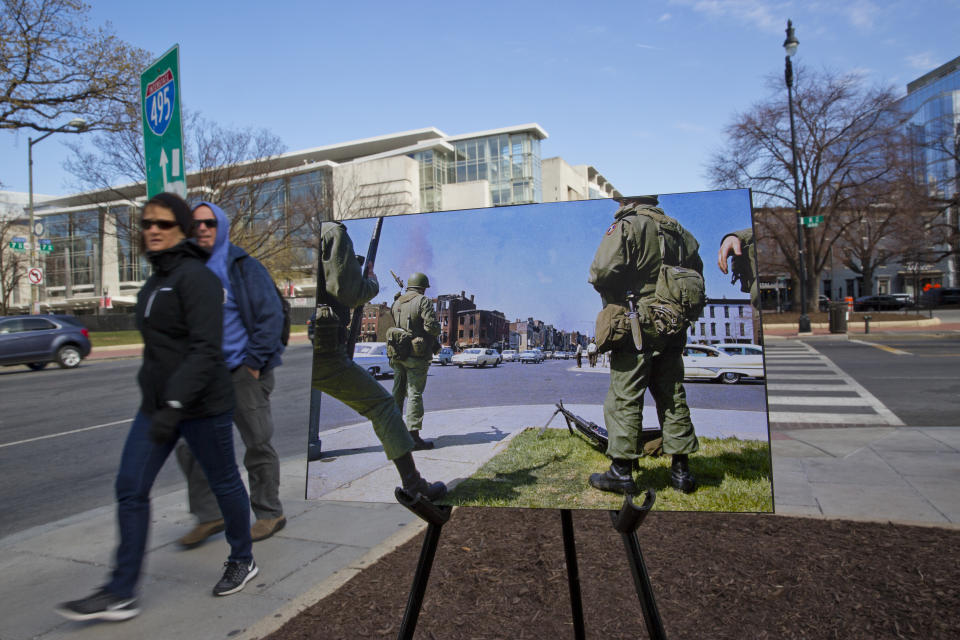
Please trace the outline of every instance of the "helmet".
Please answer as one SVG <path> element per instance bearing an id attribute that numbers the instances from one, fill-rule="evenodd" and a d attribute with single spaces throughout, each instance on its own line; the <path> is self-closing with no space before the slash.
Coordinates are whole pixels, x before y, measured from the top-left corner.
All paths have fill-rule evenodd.
<path id="1" fill-rule="evenodd" d="M 659 199 L 657 195 L 643 195 L 641 196 L 628 196 L 614 199 L 622 206 L 627 206 L 633 204 L 659 206 Z"/>
<path id="2" fill-rule="evenodd" d="M 415 272 L 408 277 L 407 283 L 407 287 L 420 287 L 425 289 L 431 287 L 427 276 L 420 272 Z"/>

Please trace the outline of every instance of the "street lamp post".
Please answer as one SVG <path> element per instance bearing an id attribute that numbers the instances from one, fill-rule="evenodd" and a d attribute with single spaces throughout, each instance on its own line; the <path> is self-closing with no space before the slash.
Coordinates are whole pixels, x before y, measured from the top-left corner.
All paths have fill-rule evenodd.
<path id="1" fill-rule="evenodd" d="M 799 42 L 796 38 L 791 20 L 788 20 L 786 32 L 787 37 L 783 44 L 786 53 L 785 60 L 785 80 L 788 91 L 788 101 L 790 124 L 792 159 L 792 173 L 794 185 L 795 211 L 798 242 L 800 301 L 800 314 L 798 328 L 799 332 L 804 333 L 812 331 L 810 321 L 806 311 L 806 274 L 804 237 L 801 221 L 801 194 L 798 175 L 796 141 L 792 95 L 793 73 L 791 61 L 791 57 L 796 53 Z"/>
<path id="2" fill-rule="evenodd" d="M 34 213 L 33 188 L 33 169 L 32 150 L 33 146 L 56 132 L 65 131 L 69 126 L 79 131 L 85 130 L 86 122 L 83 118 L 75 118 L 66 124 L 43 135 L 36 139 L 28 138 L 28 170 L 29 192 L 29 231 L 28 235 L 30 248 L 30 268 L 35 267 L 37 260 L 37 249 L 38 239 L 34 229 L 35 222 Z M 37 286 L 31 285 L 31 299 L 30 314 L 39 313 Z"/>

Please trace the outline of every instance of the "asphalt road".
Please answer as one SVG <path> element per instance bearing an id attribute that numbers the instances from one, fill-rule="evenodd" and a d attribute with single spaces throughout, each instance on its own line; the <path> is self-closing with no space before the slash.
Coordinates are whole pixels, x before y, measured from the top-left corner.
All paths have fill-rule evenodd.
<path id="1" fill-rule="evenodd" d="M 113 503 L 113 482 L 126 432 L 139 403 L 136 375 L 140 359 L 86 362 L 74 370 L 46 369 L 35 373 L 24 367 L 0 368 L 0 466 L 4 478 L 0 486 L 0 537 L 90 509 Z M 506 363 L 494 368 L 431 367 L 425 398 L 426 411 L 471 407 L 554 403 L 561 399 L 567 403 L 603 403 L 609 377 L 603 373 L 567 370 L 576 363 L 561 360 L 532 365 Z M 284 356 L 284 365 L 276 371 L 277 384 L 271 400 L 275 426 L 274 446 L 282 458 L 303 453 L 306 447 L 311 350 L 307 344 L 291 346 Z M 766 408 L 763 383 L 728 385 L 700 382 L 686 384 L 690 406 L 761 411 Z M 321 430 L 354 423 L 362 419 L 354 411 L 325 395 L 321 415 Z M 172 456 L 157 479 L 155 496 L 184 486 L 181 475 Z M 389 390 L 393 383 L 388 379 L 381 381 Z"/>
<path id="2" fill-rule="evenodd" d="M 908 427 L 960 426 L 960 334 L 921 334 L 899 335 L 890 333 L 865 335 L 849 340 L 808 340 L 808 344 L 827 357 L 875 396 Z"/>

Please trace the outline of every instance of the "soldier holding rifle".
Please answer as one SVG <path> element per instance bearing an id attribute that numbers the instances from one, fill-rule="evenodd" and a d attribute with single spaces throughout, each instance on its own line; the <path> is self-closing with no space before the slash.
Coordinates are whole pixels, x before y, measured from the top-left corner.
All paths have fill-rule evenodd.
<path id="1" fill-rule="evenodd" d="M 312 384 L 313 389 L 328 393 L 370 420 L 388 458 L 396 465 L 404 489 L 409 493 L 418 493 L 432 501 L 442 498 L 448 491 L 442 482 L 430 483 L 420 476 L 413 459 L 414 442 L 407 430 L 393 397 L 365 370 L 350 359 L 347 351 L 350 310 L 371 300 L 380 291 L 371 260 L 362 268 L 354 253 L 354 248 L 345 226 L 339 222 L 323 222 L 321 228 L 318 282 Z"/>

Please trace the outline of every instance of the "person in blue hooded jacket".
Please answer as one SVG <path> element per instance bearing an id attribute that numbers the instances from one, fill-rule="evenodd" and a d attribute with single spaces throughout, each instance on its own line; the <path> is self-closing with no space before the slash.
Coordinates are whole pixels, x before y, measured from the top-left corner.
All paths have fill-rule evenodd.
<path id="1" fill-rule="evenodd" d="M 256 519 L 251 529 L 252 541 L 265 539 L 282 529 L 286 522 L 279 498 L 280 467 L 278 455 L 270 442 L 274 431 L 269 399 L 274 386 L 274 369 L 281 364 L 283 311 L 279 295 L 271 277 L 263 265 L 229 240 L 229 220 L 221 207 L 209 202 L 201 202 L 193 208 L 194 227 L 193 235 L 197 244 L 211 253 L 206 265 L 222 282 L 225 294 L 223 310 L 223 355 L 232 378 L 236 400 L 234 421 L 245 445 L 244 465 L 248 472 L 251 506 Z M 187 446 L 177 448 L 177 458 L 188 482 L 189 510 L 198 518 L 198 524 L 178 541 L 185 548 L 197 546 L 210 536 L 224 529 L 224 521 L 204 474 Z"/>

